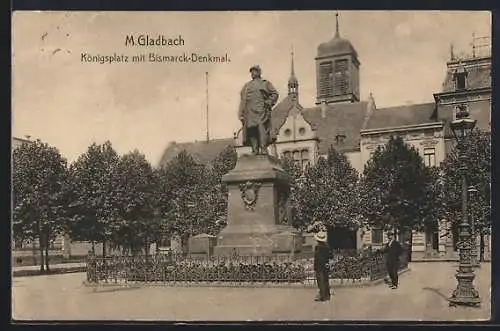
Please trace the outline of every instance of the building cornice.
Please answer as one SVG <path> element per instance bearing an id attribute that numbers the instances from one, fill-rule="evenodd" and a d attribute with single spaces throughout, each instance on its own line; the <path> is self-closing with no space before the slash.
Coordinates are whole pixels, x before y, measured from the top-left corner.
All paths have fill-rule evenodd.
<path id="1" fill-rule="evenodd" d="M 427 123 L 411 125 L 392 127 L 381 128 L 371 129 L 365 129 L 360 131 L 361 135 L 364 136 L 375 134 L 407 131 L 421 129 L 443 128 L 444 124 L 443 122 L 434 122 L 430 123 Z"/>
<path id="2" fill-rule="evenodd" d="M 276 141 L 275 144 L 277 145 L 286 144 L 302 142 L 313 141 L 319 142 L 321 140 L 317 137 L 312 137 L 314 138 L 297 139 L 293 139 L 284 141 Z"/>
<path id="3" fill-rule="evenodd" d="M 491 64 L 492 57 L 488 55 L 488 56 L 475 57 L 459 58 L 452 60 L 447 62 L 447 66 L 450 68 L 453 68 L 457 66 L 461 63 L 467 65 L 482 64 L 486 65 L 488 64 L 492 65 Z"/>
<path id="4" fill-rule="evenodd" d="M 467 89 L 456 91 L 452 91 L 435 93 L 433 94 L 435 102 L 443 98 L 450 97 L 464 97 L 468 96 L 472 94 L 483 94 L 481 93 L 487 94 L 487 93 L 491 94 L 492 90 L 491 87 L 481 87 L 483 88 Z"/>

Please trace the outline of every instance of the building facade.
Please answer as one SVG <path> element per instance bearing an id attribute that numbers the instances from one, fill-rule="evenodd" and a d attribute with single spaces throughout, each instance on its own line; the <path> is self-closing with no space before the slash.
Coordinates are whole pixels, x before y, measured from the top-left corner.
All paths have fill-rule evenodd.
<path id="1" fill-rule="evenodd" d="M 451 54 L 450 59 L 446 64 L 446 72 L 442 91 L 434 93 L 434 102 L 404 105 L 385 108 L 377 108 L 374 97 L 371 93 L 367 100 L 360 100 L 360 63 L 356 49 L 349 41 L 340 37 L 338 17 L 336 31 L 332 39 L 318 45 L 315 59 L 317 94 L 312 107 L 305 107 L 300 103 L 299 80 L 295 73 L 293 51 L 291 55 L 291 68 L 288 83 L 288 93 L 274 108 L 272 114 L 272 126 L 277 136 L 276 143 L 269 147 L 269 153 L 278 157 L 290 157 L 303 168 L 316 162 L 319 157 L 325 157 L 331 146 L 345 153 L 354 168 L 360 173 L 376 148 L 386 143 L 391 135 L 397 134 L 418 151 L 427 166 L 437 166 L 443 161 L 453 144 L 449 123 L 455 118 L 455 108 L 458 104 L 468 103 L 472 117 L 477 120 L 477 125 L 481 130 L 490 132 L 491 98 L 491 55 L 483 56 L 472 55 L 460 59 Z M 413 232 L 410 239 L 412 243 L 412 259 L 457 259 L 455 240 L 445 235 L 447 220 L 439 220 L 434 227 L 423 232 Z M 169 163 L 180 151 L 185 150 L 201 163 L 208 163 L 228 146 L 235 146 L 238 155 L 249 153 L 251 148 L 242 146 L 241 131 L 235 133 L 233 138 L 215 140 L 206 142 L 172 143 L 167 147 L 160 161 L 160 166 Z M 381 248 L 386 240 L 386 234 L 376 228 L 368 231 L 358 230 L 356 248 L 368 245 Z"/>

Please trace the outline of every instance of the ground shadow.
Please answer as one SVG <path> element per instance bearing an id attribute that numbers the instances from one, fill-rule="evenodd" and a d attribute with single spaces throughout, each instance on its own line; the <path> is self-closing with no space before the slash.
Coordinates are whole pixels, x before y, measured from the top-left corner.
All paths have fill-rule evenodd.
<path id="1" fill-rule="evenodd" d="M 426 290 L 432 292 L 436 294 L 443 299 L 448 302 L 448 296 L 447 296 L 440 291 L 440 290 L 433 288 L 428 287 L 424 287 L 423 290 Z"/>
<path id="2" fill-rule="evenodd" d="M 131 290 L 135 290 L 145 288 L 141 286 L 121 286 L 119 287 L 92 287 L 92 289 L 88 294 L 108 293 L 123 291 Z"/>

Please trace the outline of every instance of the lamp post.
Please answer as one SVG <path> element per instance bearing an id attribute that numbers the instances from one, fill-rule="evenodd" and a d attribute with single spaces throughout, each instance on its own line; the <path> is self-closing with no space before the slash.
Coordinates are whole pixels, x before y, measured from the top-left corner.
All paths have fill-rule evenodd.
<path id="1" fill-rule="evenodd" d="M 472 247 L 471 252 L 471 264 L 475 267 L 480 267 L 478 256 L 478 252 L 479 252 L 478 248 L 476 228 L 477 217 L 478 216 L 476 211 L 473 206 L 470 210 L 471 232 L 472 236 L 471 237 L 471 243 Z M 478 190 L 471 184 L 468 188 L 468 193 L 471 200 L 472 204 L 477 200 L 477 196 Z"/>
<path id="2" fill-rule="evenodd" d="M 465 142 L 473 131 L 476 121 L 470 118 L 468 108 L 466 104 L 462 104 L 457 107 L 456 120 L 452 121 L 450 126 L 457 143 L 461 165 L 460 167 L 462 192 L 462 206 L 461 221 L 459 225 L 459 267 L 456 274 L 457 286 L 450 296 L 449 301 L 450 306 L 462 305 L 478 307 L 481 303 L 478 291 L 474 287 L 473 283 L 475 276 L 471 261 L 472 242 L 471 241 L 471 226 L 469 222 L 469 217 L 467 209 L 467 197 L 468 193 L 467 178 L 467 158 Z"/>

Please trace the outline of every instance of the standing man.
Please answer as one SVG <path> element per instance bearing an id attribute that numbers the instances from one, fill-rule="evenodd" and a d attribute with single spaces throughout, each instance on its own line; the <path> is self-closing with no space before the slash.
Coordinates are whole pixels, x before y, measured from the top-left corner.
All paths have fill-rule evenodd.
<path id="1" fill-rule="evenodd" d="M 330 301 L 330 291 L 328 269 L 328 263 L 330 255 L 330 250 L 327 244 L 327 237 L 326 232 L 321 231 L 313 235 L 317 242 L 314 252 L 314 267 L 317 283 L 319 290 L 319 295 L 315 299 L 315 301 Z"/>
<path id="2" fill-rule="evenodd" d="M 242 123 L 242 129 L 243 145 L 252 147 L 252 154 L 267 154 L 267 147 L 272 144 L 275 138 L 272 136 L 271 127 L 271 109 L 276 103 L 279 96 L 277 91 L 269 81 L 261 78 L 261 68 L 257 65 L 250 67 L 250 71 L 252 80 L 245 84 L 241 92 L 241 100 L 239 108 L 239 118 Z"/>
<path id="3" fill-rule="evenodd" d="M 396 240 L 392 231 L 387 233 L 389 241 L 384 250 L 386 254 L 386 263 L 387 271 L 391 281 L 390 288 L 397 289 L 398 285 L 398 276 L 399 256 L 403 253 L 403 249 L 400 243 Z"/>

